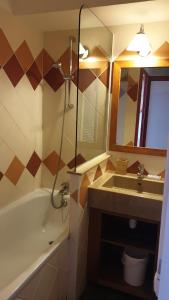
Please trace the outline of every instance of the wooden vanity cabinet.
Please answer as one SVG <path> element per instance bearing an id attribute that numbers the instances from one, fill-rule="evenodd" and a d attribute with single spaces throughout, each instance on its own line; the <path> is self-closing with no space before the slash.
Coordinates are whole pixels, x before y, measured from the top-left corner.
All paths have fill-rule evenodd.
<path id="1" fill-rule="evenodd" d="M 88 243 L 88 280 L 97 284 L 117 290 L 137 297 L 140 299 L 148 299 L 146 300 L 157 299 L 153 291 L 153 279 L 156 268 L 158 245 L 158 240 L 160 224 L 152 221 L 135 218 L 137 221 L 137 225 L 135 229 L 130 229 L 129 222 L 130 217 L 122 215 L 115 215 L 91 207 L 90 210 Z M 148 263 L 146 273 L 146 278 L 143 286 L 139 287 L 134 287 L 126 283 L 123 279 L 123 265 L 121 260 L 124 251 L 126 247 L 131 247 L 134 249 L 141 249 L 148 254 Z"/>

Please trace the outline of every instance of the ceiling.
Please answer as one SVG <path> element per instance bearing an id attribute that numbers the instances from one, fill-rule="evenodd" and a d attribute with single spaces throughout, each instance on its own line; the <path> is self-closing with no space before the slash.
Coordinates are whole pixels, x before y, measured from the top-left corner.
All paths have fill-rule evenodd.
<path id="1" fill-rule="evenodd" d="M 143 1 L 147 1 L 145 0 L 94 0 L 61 0 L 63 1 L 57 0 L 28 0 L 30 1 L 24 0 L 0 0 L 3 1 L 8 2 L 10 6 L 12 9 L 13 13 L 18 14 L 24 14 L 48 12 L 67 10 L 79 9 L 81 5 L 85 3 L 88 7 L 98 7 L 102 6 L 126 3 Z"/>
<path id="2" fill-rule="evenodd" d="M 130 24 L 148 23 L 165 21 L 169 21 L 169 0 L 152 0 L 154 1 L 139 2 L 135 3 L 121 4 L 111 5 L 107 6 L 93 7 L 92 10 L 102 21 L 105 25 L 110 26 Z M 37 13 L 17 16 L 24 20 L 28 25 L 41 31 L 51 31 L 60 30 L 73 29 L 77 28 L 78 20 L 79 9 L 71 10 L 65 10 L 52 12 L 42 13 Z M 36 3 L 40 1 L 43 3 L 51 2 L 44 0 L 31 0 L 27 1 L 19 0 L 0 0 L 0 5 L 7 5 L 8 2 L 8 9 L 9 7 L 9 1 L 14 4 L 15 3 L 25 4 L 25 11 L 28 4 Z M 86 22 L 83 24 L 83 28 L 92 27 L 97 27 L 99 23 L 96 22 L 96 18 L 92 18 L 90 14 L 87 9 L 82 12 L 85 14 L 85 18 Z M 53 2 L 60 2 L 67 3 L 70 7 L 70 3 L 74 3 L 74 0 L 69 0 L 55 1 Z M 110 0 L 91 0 L 91 2 L 102 2 L 110 3 Z M 127 0 L 114 0 L 114 3 L 118 1 L 119 3 L 133 1 Z M 75 2 L 79 3 L 79 0 L 75 0 Z M 17 12 L 15 7 L 15 13 Z M 113 0 L 111 0 L 112 4 Z M 17 8 L 20 6 L 16 6 Z"/>

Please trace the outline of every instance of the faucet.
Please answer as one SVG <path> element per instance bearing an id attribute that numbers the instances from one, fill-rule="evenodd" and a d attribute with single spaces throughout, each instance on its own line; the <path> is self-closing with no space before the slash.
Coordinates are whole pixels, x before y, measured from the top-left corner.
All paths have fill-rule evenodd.
<path id="1" fill-rule="evenodd" d="M 138 169 L 137 178 L 139 179 L 143 179 L 144 177 L 144 165 L 143 164 L 139 164 Z"/>
<path id="2" fill-rule="evenodd" d="M 144 166 L 143 164 L 139 164 L 138 168 L 137 179 L 137 189 L 138 193 L 142 193 L 143 191 L 142 182 L 143 184 L 144 172 Z"/>

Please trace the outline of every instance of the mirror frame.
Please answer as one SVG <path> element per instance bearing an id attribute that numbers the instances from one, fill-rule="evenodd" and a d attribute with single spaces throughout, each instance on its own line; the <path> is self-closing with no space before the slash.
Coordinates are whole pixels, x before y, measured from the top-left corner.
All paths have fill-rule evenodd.
<path id="1" fill-rule="evenodd" d="M 109 150 L 120 152 L 134 153 L 141 154 L 159 156 L 166 156 L 167 150 L 152 148 L 141 147 L 122 145 L 116 145 L 117 123 L 118 110 L 119 100 L 120 86 L 121 72 L 121 68 L 145 67 L 169 67 L 169 59 L 158 59 L 154 57 L 149 57 L 143 58 L 139 58 L 135 60 L 118 60 L 114 61 L 112 68 L 112 99 L 111 108 L 110 121 L 109 144 Z"/>

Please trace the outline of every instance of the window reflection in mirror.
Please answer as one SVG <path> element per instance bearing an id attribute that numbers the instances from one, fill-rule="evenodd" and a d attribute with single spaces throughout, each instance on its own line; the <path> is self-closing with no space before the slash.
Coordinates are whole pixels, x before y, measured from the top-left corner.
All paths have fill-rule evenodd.
<path id="1" fill-rule="evenodd" d="M 117 123 L 117 128 L 116 143 L 119 145 L 123 145 L 152 148 L 165 149 L 167 148 L 167 144 L 169 129 L 169 68 L 165 67 L 151 67 L 147 68 L 121 68 L 120 89 Z"/>

